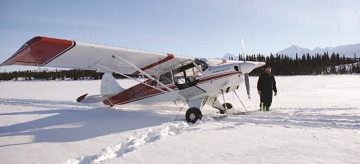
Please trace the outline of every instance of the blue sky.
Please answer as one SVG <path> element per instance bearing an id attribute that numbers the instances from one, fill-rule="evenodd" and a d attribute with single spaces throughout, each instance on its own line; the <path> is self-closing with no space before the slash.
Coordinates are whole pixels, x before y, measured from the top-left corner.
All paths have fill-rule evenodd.
<path id="1" fill-rule="evenodd" d="M 12 55 L 23 44 L 34 36 L 44 36 L 114 46 L 138 49 L 198 57 L 206 57 L 210 58 L 221 57 L 226 53 L 236 54 L 242 51 L 240 38 L 244 38 L 246 52 L 250 54 L 259 53 L 266 55 L 277 52 L 292 45 L 313 49 L 317 47 L 337 46 L 342 45 L 360 43 L 360 1 L 356 0 L 213 0 L 104 0 L 50 0 L 0 0 L 0 62 L 4 61 Z M 0 69 L 0 71 L 12 69 L 7 67 Z"/>

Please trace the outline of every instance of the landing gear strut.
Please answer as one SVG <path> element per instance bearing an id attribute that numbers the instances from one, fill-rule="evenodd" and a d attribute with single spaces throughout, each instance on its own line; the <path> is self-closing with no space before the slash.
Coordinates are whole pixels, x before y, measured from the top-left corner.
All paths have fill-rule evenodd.
<path id="1" fill-rule="evenodd" d="M 197 120 L 202 118 L 202 112 L 198 109 L 200 108 L 192 107 L 188 109 L 185 116 L 186 117 L 186 121 L 189 122 L 195 123 Z"/>

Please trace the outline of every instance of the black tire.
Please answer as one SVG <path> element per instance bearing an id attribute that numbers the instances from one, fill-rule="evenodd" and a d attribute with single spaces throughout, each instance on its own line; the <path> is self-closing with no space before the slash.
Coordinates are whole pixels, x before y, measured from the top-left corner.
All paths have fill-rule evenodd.
<path id="1" fill-rule="evenodd" d="M 233 107 L 234 106 L 230 103 L 226 103 L 222 104 L 223 107 L 227 109 L 232 109 Z"/>
<path id="2" fill-rule="evenodd" d="M 186 117 L 186 121 L 188 122 L 195 123 L 197 120 L 202 118 L 202 113 L 199 109 L 195 107 L 192 107 L 188 109 L 185 116 Z"/>

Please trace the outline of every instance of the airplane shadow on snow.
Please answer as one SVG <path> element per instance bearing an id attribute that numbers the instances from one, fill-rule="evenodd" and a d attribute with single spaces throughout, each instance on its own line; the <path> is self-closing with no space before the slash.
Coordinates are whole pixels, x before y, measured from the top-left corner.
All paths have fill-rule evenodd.
<path id="1" fill-rule="evenodd" d="M 26 112 L 20 112 L 0 113 L 0 116 L 18 116 L 26 118 L 30 117 L 33 115 L 44 115 L 44 117 L 26 122 L 7 126 L 0 127 L 0 137 L 11 136 L 22 136 L 26 135 L 33 136 L 33 141 L 28 143 L 20 143 L 5 145 L 0 145 L 1 147 L 43 142 L 71 142 L 84 140 L 110 134 L 138 129 L 160 125 L 164 123 L 173 121 L 175 115 L 163 115 L 157 114 L 151 111 L 141 110 L 129 111 L 108 109 L 108 107 L 97 107 L 87 106 L 73 102 L 38 100 L 14 99 L 4 101 L 0 99 L 0 103 L 5 102 L 5 107 L 8 105 L 16 105 L 36 107 L 47 108 L 52 108 L 48 110 L 44 110 L 44 109 Z"/>

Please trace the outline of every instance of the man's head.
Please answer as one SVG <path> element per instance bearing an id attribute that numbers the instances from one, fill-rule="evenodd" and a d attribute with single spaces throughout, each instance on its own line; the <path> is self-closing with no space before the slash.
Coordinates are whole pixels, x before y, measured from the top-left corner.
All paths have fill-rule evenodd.
<path id="1" fill-rule="evenodd" d="M 271 72 L 271 67 L 267 67 L 265 70 L 266 73 L 270 74 Z"/>

